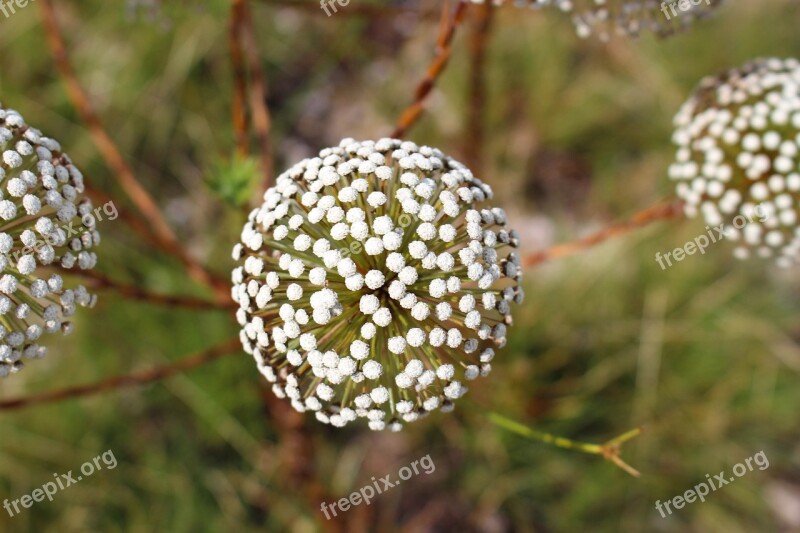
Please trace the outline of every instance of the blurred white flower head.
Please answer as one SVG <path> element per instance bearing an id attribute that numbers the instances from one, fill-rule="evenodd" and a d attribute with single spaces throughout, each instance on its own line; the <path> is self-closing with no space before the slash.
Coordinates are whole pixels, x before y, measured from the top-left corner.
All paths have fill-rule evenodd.
<path id="1" fill-rule="evenodd" d="M 83 176 L 56 142 L 27 125 L 19 113 L 0 106 L 0 376 L 4 377 L 21 369 L 24 360 L 45 357 L 47 349 L 37 343 L 43 334 L 61 331 L 66 334 L 72 331 L 72 324 L 65 319 L 72 315 L 78 306 L 93 306 L 97 298 L 80 285 L 69 289 L 59 273 L 73 269 L 87 270 L 95 267 L 97 258 L 92 250 L 100 241 L 91 201 L 84 196 Z"/>
<path id="2" fill-rule="evenodd" d="M 722 4 L 723 0 L 494 0 L 494 4 L 512 3 L 521 7 L 539 8 L 552 7 L 571 14 L 578 35 L 582 38 L 593 36 L 605 41 L 615 36 L 635 37 L 644 32 L 651 32 L 662 37 L 668 36 L 687 28 L 696 20 L 705 17 Z M 486 0 L 471 0 L 475 3 L 482 3 Z"/>
<path id="3" fill-rule="evenodd" d="M 793 59 L 758 59 L 742 67 L 702 81 L 699 87 L 676 115 L 673 140 L 678 146 L 675 162 L 670 166 L 669 176 L 677 182 L 677 195 L 683 200 L 687 217 L 701 215 L 710 226 L 726 225 L 725 237 L 736 242 L 735 256 L 746 259 L 753 252 L 762 257 L 775 257 L 779 265 L 788 266 L 796 262 L 800 253 L 800 228 L 797 223 L 800 195 L 800 61 Z M 744 226 L 732 224 L 737 217 L 754 221 Z"/>

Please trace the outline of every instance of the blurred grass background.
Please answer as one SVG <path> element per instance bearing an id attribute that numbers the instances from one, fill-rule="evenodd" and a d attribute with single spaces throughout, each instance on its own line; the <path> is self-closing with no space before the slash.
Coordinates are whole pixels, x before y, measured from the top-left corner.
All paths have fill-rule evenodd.
<path id="1" fill-rule="evenodd" d="M 705 232 L 701 221 L 663 223 L 526 273 L 526 299 L 490 379 L 476 381 L 453 414 L 432 416 L 397 434 L 377 434 L 361 429 L 336 430 L 288 412 L 268 393 L 251 359 L 243 353 L 151 386 L 0 414 L 0 498 L 17 498 L 111 448 L 119 462 L 117 469 L 101 471 L 13 518 L 0 511 L 1 531 L 634 531 L 800 531 L 800 386 L 798 275 L 760 262 L 736 262 L 724 242 L 663 272 L 653 258 Z M 488 54 L 485 165 L 482 174 L 525 237 L 527 251 L 574 238 L 672 194 L 664 173 L 672 155 L 671 117 L 701 78 L 760 56 L 800 57 L 797 3 L 793 0 L 728 1 L 716 17 L 671 40 L 580 41 L 560 13 L 497 9 Z M 56 3 L 76 70 L 111 133 L 192 252 L 222 274 L 231 267 L 229 250 L 244 219 L 235 202 L 249 195 L 253 163 L 231 162 L 234 142 L 230 118 L 232 80 L 226 40 L 228 5 L 221 0 L 132 9 L 133 3 L 90 1 Z M 376 4 L 374 17 L 357 14 L 358 0 L 328 18 L 314 3 L 287 6 L 251 0 L 261 59 L 269 81 L 276 168 L 280 169 L 345 137 L 376 138 L 388 134 L 433 55 L 440 6 L 436 2 Z M 0 384 L 3 399 L 78 384 L 175 360 L 237 335 L 235 320 L 226 312 L 171 309 L 125 300 L 105 291 L 96 310 L 79 313 L 76 333 L 54 346 L 50 356 Z M 0 18 L 0 99 L 61 143 L 96 187 L 123 198 L 66 97 L 45 42 L 34 2 L 9 18 Z M 456 36 L 452 61 L 429 100 L 429 111 L 407 137 L 464 158 L 469 82 L 469 20 Z M 145 246 L 119 220 L 102 222 L 101 271 L 155 291 L 200 295 L 175 262 Z M 638 481 L 599 459 L 540 445 L 492 427 L 483 412 L 494 409 L 540 429 L 596 443 L 641 424 L 647 432 L 624 448 L 624 458 L 643 472 Z M 318 511 L 322 499 L 331 502 L 429 453 L 437 469 L 329 522 Z M 653 507 L 762 450 L 771 461 L 768 470 L 754 471 L 664 520 Z"/>

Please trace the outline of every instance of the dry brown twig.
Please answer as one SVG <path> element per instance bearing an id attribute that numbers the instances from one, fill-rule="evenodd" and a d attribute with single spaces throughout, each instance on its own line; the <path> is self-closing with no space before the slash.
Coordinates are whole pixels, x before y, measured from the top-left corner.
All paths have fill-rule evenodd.
<path id="1" fill-rule="evenodd" d="M 477 174 L 482 172 L 484 165 L 484 125 L 487 97 L 486 68 L 487 49 L 491 32 L 494 9 L 494 2 L 485 2 L 472 10 L 475 14 L 469 45 L 470 57 L 470 83 L 468 83 L 469 101 L 467 121 L 467 126 L 465 130 L 464 149 L 465 164 Z"/>
<path id="2" fill-rule="evenodd" d="M 136 213 L 128 210 L 123 209 L 107 194 L 92 187 L 90 179 L 85 184 L 85 191 L 87 196 L 96 204 L 104 204 L 111 203 L 117 206 L 118 217 L 129 227 L 135 231 L 145 242 L 157 248 L 161 245 L 142 219 L 138 217 Z"/>
<path id="3" fill-rule="evenodd" d="M 447 64 L 451 55 L 453 38 L 456 30 L 461 24 L 467 12 L 468 2 L 464 0 L 459 0 L 451 17 L 449 13 L 449 2 L 445 2 L 443 6 L 439 35 L 437 41 L 435 57 L 427 68 L 424 79 L 416 86 L 414 101 L 403 111 L 391 136 L 395 138 L 402 138 L 410 127 L 418 121 L 424 109 L 424 103 Z"/>
<path id="4" fill-rule="evenodd" d="M 146 290 L 134 285 L 127 284 L 114 280 L 103 274 L 92 270 L 85 270 L 69 271 L 65 270 L 62 275 L 77 276 L 87 279 L 90 288 L 112 290 L 124 297 L 153 304 L 174 307 L 181 307 L 198 310 L 204 309 L 223 310 L 229 311 L 236 308 L 235 302 L 216 302 L 189 296 L 173 295 L 157 293 Z"/>
<path id="5" fill-rule="evenodd" d="M 256 135 L 259 140 L 262 164 L 263 179 L 259 192 L 259 196 L 272 184 L 274 170 L 271 149 L 271 120 L 267 102 L 268 91 L 266 77 L 260 63 L 252 19 L 245 0 L 245 8 L 246 12 L 242 37 L 246 57 L 251 76 L 249 96 L 250 110 L 252 115 L 253 125 Z"/>
<path id="6" fill-rule="evenodd" d="M 156 240 L 163 251 L 178 258 L 192 278 L 214 291 L 220 301 L 228 298 L 229 286 L 208 272 L 202 264 L 189 256 L 162 214 L 157 204 L 139 182 L 130 166 L 126 162 L 117 146 L 108 134 L 90 102 L 90 98 L 80 83 L 70 62 L 63 37 L 56 18 L 52 0 L 41 0 L 39 4 L 48 42 L 58 71 L 66 87 L 70 100 L 86 126 L 95 144 L 121 186 L 148 224 Z"/>
<path id="7" fill-rule="evenodd" d="M 247 115 L 245 106 L 246 94 L 246 69 L 244 65 L 244 55 L 241 40 L 241 35 L 246 13 L 246 0 L 232 0 L 228 38 L 234 89 L 232 99 L 232 118 L 237 154 L 244 157 L 248 152 L 247 143 Z"/>
<path id="8" fill-rule="evenodd" d="M 252 20 L 247 0 L 232 0 L 229 33 L 229 48 L 234 78 L 234 92 L 232 100 L 232 114 L 238 155 L 243 156 L 248 155 L 248 118 L 245 102 L 249 104 L 250 115 L 252 126 L 259 141 L 262 171 L 262 178 L 259 193 L 263 193 L 270 185 L 274 171 L 270 141 L 271 120 L 267 102 L 267 90 L 266 77 L 260 63 Z"/>
<path id="9" fill-rule="evenodd" d="M 527 255 L 522 260 L 523 267 L 532 267 L 547 261 L 572 255 L 613 238 L 630 233 L 634 230 L 640 228 L 657 221 L 675 218 L 682 214 L 682 204 L 676 200 L 664 200 L 642 210 L 636 213 L 629 219 L 620 223 L 614 224 L 580 239 L 554 246 L 545 250 Z"/>
<path id="10" fill-rule="evenodd" d="M 226 356 L 240 353 L 240 341 L 237 337 L 204 351 L 169 364 L 120 376 L 111 377 L 96 383 L 71 387 L 18 398 L 0 400 L 0 410 L 7 410 L 18 409 L 46 403 L 51 403 L 72 398 L 82 397 L 117 389 L 150 383 L 164 379 L 181 372 L 198 367 Z"/>
<path id="11" fill-rule="evenodd" d="M 360 4 L 350 3 L 347 8 L 337 12 L 337 16 L 389 17 L 394 17 L 405 13 L 414 11 L 414 7 L 393 5 L 367 4 Z M 261 0 L 260 3 L 272 6 L 290 8 L 306 11 L 324 16 L 324 12 L 320 7 L 319 2 L 299 0 Z"/>

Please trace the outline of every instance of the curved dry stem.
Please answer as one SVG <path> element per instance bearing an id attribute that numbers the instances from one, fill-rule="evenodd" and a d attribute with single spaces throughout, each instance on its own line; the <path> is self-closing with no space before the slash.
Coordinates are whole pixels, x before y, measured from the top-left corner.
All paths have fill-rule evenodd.
<path id="1" fill-rule="evenodd" d="M 358 4 L 350 3 L 347 8 L 337 12 L 336 17 L 371 17 L 380 18 L 395 17 L 407 13 L 411 13 L 417 11 L 410 5 L 370 4 Z M 316 2 L 301 0 L 260 0 L 260 3 L 271 6 L 291 8 L 320 15 L 324 15 L 325 13 Z"/>
<path id="2" fill-rule="evenodd" d="M 274 168 L 271 150 L 271 119 L 267 102 L 268 91 L 266 78 L 258 54 L 252 17 L 250 13 L 246 0 L 244 0 L 245 8 L 245 14 L 241 38 L 251 78 L 250 82 L 249 101 L 254 130 L 259 141 L 261 156 L 263 177 L 259 193 L 266 191 L 272 183 Z"/>
<path id="3" fill-rule="evenodd" d="M 463 21 L 469 4 L 466 0 L 459 0 L 453 15 L 449 17 L 449 2 L 444 2 L 435 57 L 428 67 L 425 76 L 416 88 L 414 101 L 403 111 L 391 136 L 395 138 L 402 138 L 410 127 L 416 123 L 424 110 L 424 103 L 447 64 L 451 55 L 453 38 L 456 30 Z"/>
<path id="4" fill-rule="evenodd" d="M 139 217 L 137 213 L 125 209 L 121 209 L 122 206 L 118 206 L 118 217 L 143 239 L 147 243 L 155 248 L 160 248 L 160 243 L 143 220 Z M 111 197 L 105 193 L 92 187 L 91 180 L 85 184 L 85 194 L 95 203 L 100 204 L 115 203 Z"/>
<path id="5" fill-rule="evenodd" d="M 238 307 L 232 299 L 227 302 L 219 302 L 188 296 L 163 294 L 148 291 L 136 286 L 123 283 L 112 279 L 101 273 L 90 270 L 81 271 L 63 270 L 62 275 L 82 277 L 86 279 L 89 287 L 96 289 L 105 289 L 112 290 L 124 297 L 157 305 L 162 305 L 170 307 L 181 307 L 198 310 L 222 310 L 229 311 Z"/>
<path id="6" fill-rule="evenodd" d="M 198 367 L 223 357 L 240 352 L 239 338 L 234 338 L 212 348 L 169 364 L 146 370 L 109 378 L 95 383 L 71 387 L 18 398 L 0 400 L 0 410 L 14 410 L 41 404 L 56 402 L 72 398 L 82 397 L 127 387 L 141 385 L 161 380 L 181 372 Z"/>
<path id="7" fill-rule="evenodd" d="M 245 107 L 246 93 L 246 70 L 244 64 L 244 55 L 241 42 L 241 36 L 246 10 L 245 0 L 233 0 L 231 5 L 228 37 L 229 51 L 233 76 L 233 84 L 234 88 L 231 105 L 232 117 L 237 154 L 241 156 L 247 155 L 247 116 Z"/>
<path id="8" fill-rule="evenodd" d="M 487 65 L 487 51 L 492 25 L 494 6 L 493 2 L 484 2 L 473 10 L 475 16 L 469 45 L 470 57 L 470 81 L 468 85 L 468 95 L 467 124 L 463 147 L 465 163 L 475 174 L 481 174 L 484 168 L 485 120 L 487 97 L 486 69 Z"/>
<path id="9" fill-rule="evenodd" d="M 607 227 L 580 239 L 554 246 L 545 250 L 533 253 L 523 257 L 522 263 L 524 267 L 531 267 L 547 261 L 568 256 L 587 249 L 613 238 L 624 235 L 657 221 L 676 218 L 682 215 L 682 203 L 676 200 L 665 200 L 642 210 L 633 215 L 630 219 Z"/>

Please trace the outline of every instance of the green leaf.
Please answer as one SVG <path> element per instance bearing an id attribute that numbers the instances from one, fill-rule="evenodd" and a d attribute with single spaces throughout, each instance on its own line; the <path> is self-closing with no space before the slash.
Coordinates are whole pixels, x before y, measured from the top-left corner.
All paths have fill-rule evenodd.
<path id="1" fill-rule="evenodd" d="M 219 159 L 214 162 L 208 175 L 207 182 L 210 188 L 227 203 L 234 206 L 242 206 L 255 194 L 255 190 L 260 178 L 260 167 L 257 159 L 250 157 L 235 156 L 229 159 Z"/>

